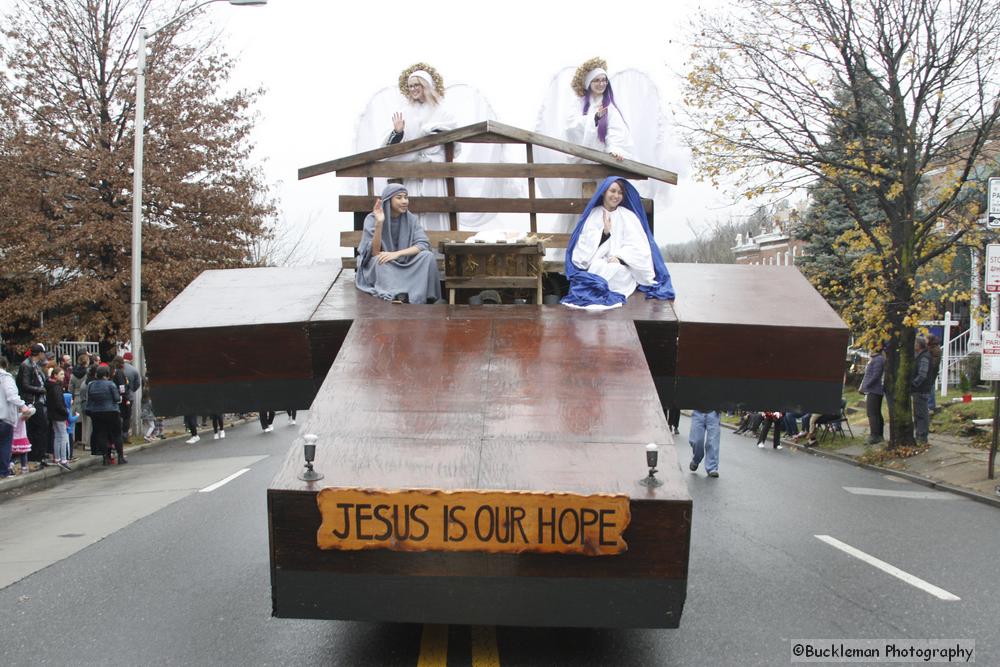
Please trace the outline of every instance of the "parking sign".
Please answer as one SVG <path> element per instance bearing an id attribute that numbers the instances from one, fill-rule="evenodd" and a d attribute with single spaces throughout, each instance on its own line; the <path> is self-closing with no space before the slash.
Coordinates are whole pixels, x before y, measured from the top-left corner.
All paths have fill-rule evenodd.
<path id="1" fill-rule="evenodd" d="M 1000 227 L 1000 178 L 996 177 L 989 178 L 987 214 L 987 225 L 991 228 L 996 228 Z"/>

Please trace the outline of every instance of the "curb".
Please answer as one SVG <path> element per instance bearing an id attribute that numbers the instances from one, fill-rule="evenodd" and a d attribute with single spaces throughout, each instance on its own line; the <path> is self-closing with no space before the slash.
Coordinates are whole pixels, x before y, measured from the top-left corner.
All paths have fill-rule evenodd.
<path id="1" fill-rule="evenodd" d="M 928 478 L 909 472 L 863 463 L 850 456 L 803 446 L 797 443 L 782 439 L 782 446 L 793 448 L 811 455 L 829 459 L 866 469 L 903 478 L 909 481 L 931 488 L 952 493 L 969 499 L 1000 508 L 1000 497 L 994 497 L 961 487 Z M 722 426 L 731 430 L 735 431 L 736 427 L 732 425 L 723 423 Z"/>
<path id="2" fill-rule="evenodd" d="M 3 501 L 3 494 L 36 485 L 40 485 L 60 477 L 101 465 L 101 459 L 96 455 L 92 455 L 88 453 L 85 457 L 72 464 L 73 469 L 68 471 L 58 466 L 50 464 L 42 469 L 22 475 L 14 475 L 0 480 L 0 501 Z M 190 436 L 186 432 L 151 442 L 145 442 L 129 446 L 124 449 L 125 454 L 129 455 L 170 443 L 186 440 Z M 231 422 L 231 428 L 254 420 L 242 419 Z"/>

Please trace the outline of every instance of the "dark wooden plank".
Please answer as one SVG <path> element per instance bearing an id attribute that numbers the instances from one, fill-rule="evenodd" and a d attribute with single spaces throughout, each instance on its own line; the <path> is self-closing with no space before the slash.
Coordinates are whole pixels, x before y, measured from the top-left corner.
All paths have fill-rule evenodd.
<path id="1" fill-rule="evenodd" d="M 795 268 L 734 265 L 676 265 L 671 266 L 673 283 L 678 295 L 675 305 L 680 322 L 674 399 L 683 407 L 709 407 L 834 412 L 839 408 L 848 330 L 834 311 Z"/>
<path id="2" fill-rule="evenodd" d="M 470 276 L 457 276 L 445 278 L 446 286 L 450 289 L 464 289 L 468 288 L 485 289 L 499 289 L 534 288 L 537 284 L 537 277 L 523 276 L 497 276 L 474 275 Z"/>
<path id="3" fill-rule="evenodd" d="M 476 231 L 466 230 L 456 231 L 430 231 L 426 232 L 432 247 L 437 248 L 442 242 L 453 241 L 463 241 L 474 235 Z M 565 248 L 570 238 L 571 234 L 541 232 L 537 236 L 544 241 L 545 248 Z M 344 231 L 339 234 L 341 247 L 357 247 L 360 243 L 362 236 L 362 231 Z M 472 247 L 477 247 L 484 244 L 468 244 Z"/>
<path id="4" fill-rule="evenodd" d="M 306 322 L 340 273 L 341 267 L 339 261 L 302 267 L 277 267 L 245 269 L 212 270 L 203 272 L 152 320 L 147 327 L 146 332 L 239 326 L 252 327 L 259 324 Z"/>
<path id="5" fill-rule="evenodd" d="M 541 198 L 534 200 L 511 198 L 434 197 L 410 197 L 410 210 L 415 213 L 428 212 L 461 212 L 560 213 L 581 214 L 589 200 L 581 198 Z M 341 195 L 339 199 L 339 212 L 371 211 L 372 201 L 367 196 Z M 643 199 L 644 206 L 647 210 L 651 210 L 653 200 Z"/>
<path id="6" fill-rule="evenodd" d="M 446 163 L 453 163 L 455 155 L 455 144 L 450 142 L 445 145 L 445 159 Z M 454 177 L 446 177 L 446 190 L 449 198 L 454 198 L 456 194 Z M 449 214 L 449 222 L 450 230 L 454 231 L 458 229 L 458 217 L 456 212 L 452 211 Z"/>
<path id="7" fill-rule="evenodd" d="M 282 571 L 274 573 L 273 615 L 282 618 L 294 618 L 472 625 L 504 625 L 537 627 L 678 628 L 686 597 L 686 580 L 612 579 L 576 579 L 537 577 L 421 577 Z M 328 595 L 316 599 L 315 590 L 328 591 Z"/>
<path id="8" fill-rule="evenodd" d="M 405 154 L 457 141 L 481 134 L 487 131 L 488 126 L 485 121 L 446 132 L 433 134 L 428 136 L 366 151 L 342 158 L 313 165 L 299 169 L 297 179 L 301 180 L 355 166 Z"/>
<path id="9" fill-rule="evenodd" d="M 340 177 L 427 178 L 572 178 L 602 180 L 609 176 L 618 176 L 632 180 L 645 180 L 645 177 L 602 165 L 590 164 L 558 164 L 552 163 L 524 164 L 448 162 L 375 162 L 339 170 L 335 174 Z"/>
<path id="10" fill-rule="evenodd" d="M 535 174 L 531 174 L 528 180 L 528 199 L 533 202 L 536 198 Z M 537 232 L 537 213 L 531 211 L 529 220 L 530 230 L 533 233 Z M 530 144 L 526 144 L 526 162 L 533 166 L 534 161 L 533 156 L 533 146 Z M 583 176 L 580 178 L 591 178 L 590 176 Z M 594 176 L 593 178 L 600 178 L 600 176 Z"/>
<path id="11" fill-rule="evenodd" d="M 537 242 L 533 243 L 461 243 L 444 241 L 438 245 L 439 252 L 450 254 L 463 255 L 497 254 L 506 255 L 527 255 L 536 256 L 545 254 L 545 244 Z"/>
<path id="12" fill-rule="evenodd" d="M 197 410 L 206 413 L 248 411 L 270 406 L 276 409 L 307 409 L 318 388 L 317 377 L 324 377 L 339 344 L 336 332 L 324 339 L 324 332 L 310 328 L 309 321 L 341 271 L 339 262 L 309 267 L 246 269 L 204 272 L 147 326 L 144 338 L 148 375 L 159 414 L 185 414 Z M 267 354 L 265 350 L 281 350 L 280 354 Z"/>
<path id="13" fill-rule="evenodd" d="M 617 161 L 608 154 L 547 136 L 491 121 L 486 121 L 461 128 L 356 154 L 351 156 L 306 167 L 299 170 L 299 180 L 369 163 L 452 142 L 459 142 L 477 139 L 482 140 L 491 136 L 519 143 L 530 143 L 610 167 L 627 174 L 651 178 L 672 184 L 678 182 L 676 173 L 631 160 Z"/>

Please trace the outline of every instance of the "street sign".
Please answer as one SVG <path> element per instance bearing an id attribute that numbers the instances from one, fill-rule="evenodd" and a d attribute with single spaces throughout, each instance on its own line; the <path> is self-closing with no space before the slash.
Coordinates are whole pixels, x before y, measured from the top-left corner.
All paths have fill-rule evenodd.
<path id="1" fill-rule="evenodd" d="M 989 179 L 987 214 L 987 225 L 991 228 L 996 228 L 1000 227 L 1000 178 L 993 177 Z"/>
<path id="2" fill-rule="evenodd" d="M 1000 244 L 987 244 L 985 276 L 985 288 L 986 292 L 1000 292 Z"/>
<path id="3" fill-rule="evenodd" d="M 981 361 L 981 381 L 1000 381 L 1000 332 L 990 331 L 983 331 L 983 343 Z"/>

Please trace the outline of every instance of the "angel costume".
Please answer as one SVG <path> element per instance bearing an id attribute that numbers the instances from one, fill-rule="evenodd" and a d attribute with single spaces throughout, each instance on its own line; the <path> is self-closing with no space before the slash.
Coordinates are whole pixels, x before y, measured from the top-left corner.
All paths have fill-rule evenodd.
<path id="1" fill-rule="evenodd" d="M 609 77 L 603 68 L 596 68 L 589 71 L 584 79 L 585 95 L 579 99 L 582 109 L 573 114 L 567 119 L 565 136 L 569 141 L 598 151 L 617 154 L 630 159 L 632 151 L 632 140 L 630 130 L 614 100 L 610 82 L 602 96 L 595 96 L 590 90 L 590 85 L 597 76 Z M 604 118 L 600 119 L 596 118 L 596 109 L 603 104 L 608 108 Z M 581 162 L 585 160 L 576 159 Z"/>
<path id="2" fill-rule="evenodd" d="M 405 122 L 404 131 L 398 132 L 392 131 L 385 140 L 385 145 L 418 139 L 433 134 L 452 130 L 457 127 L 455 119 L 443 104 L 429 101 L 420 104 L 407 97 L 403 103 L 402 115 Z M 404 179 L 403 184 L 412 197 L 448 197 L 445 179 L 424 179 L 410 178 Z M 412 153 L 408 153 L 391 159 L 395 161 L 438 162 L 445 162 L 445 150 L 443 144 Z M 423 222 L 426 229 L 445 231 L 449 229 L 449 220 L 447 214 L 437 213 L 423 215 Z M 408 76 L 420 79 L 427 90 L 434 90 L 434 81 L 429 73 L 423 70 L 416 70 Z"/>
<path id="3" fill-rule="evenodd" d="M 560 301 L 570 307 L 600 310 L 621 306 L 637 288 L 646 293 L 646 298 L 673 300 L 675 296 L 668 270 L 651 234 L 639 194 L 631 184 L 618 177 L 608 177 L 599 187 L 581 216 L 567 247 L 566 275 L 570 283 L 570 293 Z M 603 217 L 606 210 L 603 206 L 603 197 L 608 188 L 616 181 L 623 188 L 623 202 L 610 213 L 612 224 L 610 235 L 604 233 Z M 612 257 L 618 258 L 619 262 L 607 261 Z"/>
<path id="4" fill-rule="evenodd" d="M 385 300 L 391 300 L 397 295 L 403 293 L 408 295 L 410 303 L 421 304 L 441 298 L 440 281 L 435 253 L 430 250 L 429 240 L 417 217 L 408 211 L 397 217 L 391 217 L 391 200 L 394 195 L 408 190 L 400 184 L 390 184 L 383 191 L 380 197 L 385 217 L 381 232 L 381 250 L 393 252 L 416 246 L 421 250 L 416 255 L 400 257 L 392 261 L 381 264 L 372 252 L 372 245 L 376 224 L 374 214 L 369 214 L 365 220 L 362 239 L 358 249 L 356 281 L 357 288 Z"/>

